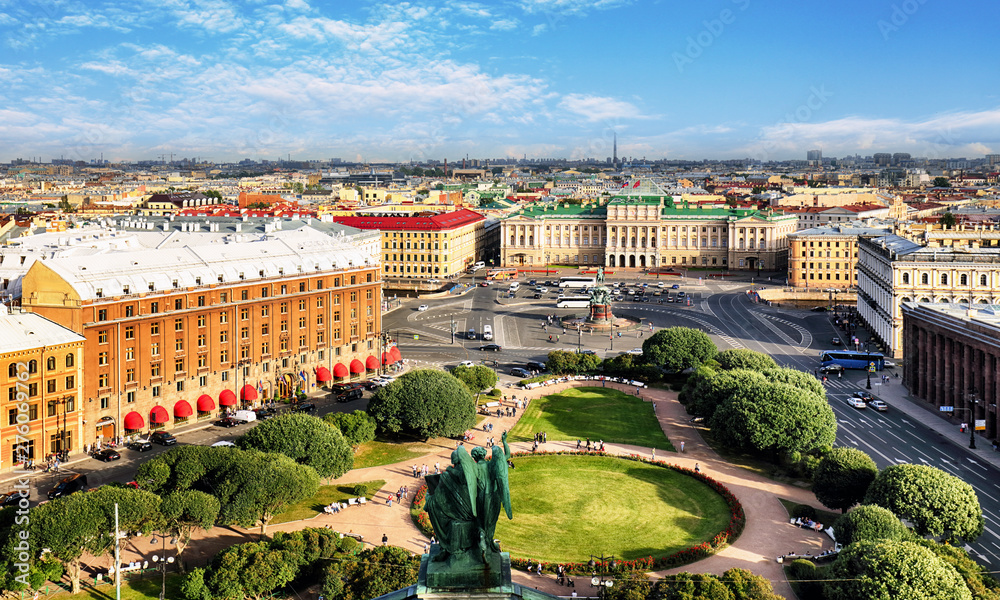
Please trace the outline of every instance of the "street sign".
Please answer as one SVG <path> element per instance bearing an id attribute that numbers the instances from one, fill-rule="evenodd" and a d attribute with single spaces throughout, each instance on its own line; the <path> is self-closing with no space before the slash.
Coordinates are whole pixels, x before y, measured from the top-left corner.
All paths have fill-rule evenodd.
<path id="1" fill-rule="evenodd" d="M 870 362 L 869 364 L 868 371 L 873 373 L 876 371 L 875 364 L 874 362 Z"/>
<path id="2" fill-rule="evenodd" d="M 414 334 L 413 337 L 414 340 L 418 340 L 419 339 L 419 335 L 418 334 Z"/>
<path id="3" fill-rule="evenodd" d="M 975 430 L 985 430 L 986 428 L 986 420 L 984 419 L 976 419 L 975 422 Z"/>
<path id="4" fill-rule="evenodd" d="M 939 409 L 940 412 L 954 412 L 954 407 L 952 406 L 941 406 Z"/>

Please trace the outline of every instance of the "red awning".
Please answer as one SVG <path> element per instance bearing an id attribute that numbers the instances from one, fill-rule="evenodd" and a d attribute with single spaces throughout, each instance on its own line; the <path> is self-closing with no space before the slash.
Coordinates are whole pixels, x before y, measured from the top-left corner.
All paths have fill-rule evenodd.
<path id="1" fill-rule="evenodd" d="M 193 412 L 192 408 L 188 402 L 184 400 L 176 402 L 173 410 L 175 418 L 185 418 L 191 416 Z M 209 402 L 213 401 L 207 396 L 201 396 L 207 398 Z"/>
<path id="2" fill-rule="evenodd" d="M 225 406 L 235 406 L 237 403 L 236 394 L 232 391 L 227 389 L 222 391 L 219 398 L 220 405 Z"/>
<path id="3" fill-rule="evenodd" d="M 382 364 L 385 365 L 389 364 L 389 363 L 391 359 L 391 353 L 387 351 L 382 353 Z"/>
<path id="4" fill-rule="evenodd" d="M 150 419 L 151 423 L 156 424 L 161 424 L 169 422 L 169 416 L 166 410 L 161 406 L 154 406 L 150 413 Z"/>
<path id="5" fill-rule="evenodd" d="M 333 373 L 336 378 L 344 378 L 348 376 L 349 372 L 346 366 L 338 362 L 334 367 Z"/>
<path id="6" fill-rule="evenodd" d="M 197 401 L 197 410 L 203 412 L 209 412 L 215 409 L 215 404 L 212 398 L 207 395 L 201 395 Z M 224 398 L 232 396 L 234 405 L 235 403 L 235 396 L 230 390 L 224 390 L 220 396 L 220 404 Z"/>
<path id="7" fill-rule="evenodd" d="M 257 399 L 258 395 L 257 389 L 252 386 L 248 384 L 243 386 L 241 390 L 241 398 L 245 401 L 253 401 Z"/>
<path id="8" fill-rule="evenodd" d="M 350 365 L 350 370 L 352 374 L 359 374 L 365 372 L 365 367 L 363 363 L 357 359 L 353 359 Z"/>
<path id="9" fill-rule="evenodd" d="M 321 382 L 327 382 L 331 380 L 331 374 L 329 370 L 325 367 L 320 367 L 316 369 L 316 373 L 317 381 Z"/>
<path id="10" fill-rule="evenodd" d="M 373 356 L 369 355 L 365 362 L 366 368 L 369 370 L 378 370 L 379 366 L 378 360 Z"/>
<path id="11" fill-rule="evenodd" d="M 392 362 L 397 362 L 401 361 L 401 354 L 397 346 L 393 346 L 390 350 L 390 354 L 391 356 Z"/>
<path id="12" fill-rule="evenodd" d="M 144 428 L 144 418 L 137 412 L 133 411 L 124 416 L 124 428 L 127 430 L 140 430 Z"/>

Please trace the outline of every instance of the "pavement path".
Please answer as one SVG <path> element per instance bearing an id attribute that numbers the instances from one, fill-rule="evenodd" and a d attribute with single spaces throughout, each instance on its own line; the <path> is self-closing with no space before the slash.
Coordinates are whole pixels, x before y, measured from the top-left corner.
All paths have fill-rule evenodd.
<path id="1" fill-rule="evenodd" d="M 684 567 L 653 573 L 654 579 L 683 571 L 721 575 L 725 570 L 735 567 L 747 569 L 772 581 L 776 592 L 787 598 L 795 598 L 775 557 L 792 551 L 817 554 L 832 545 L 831 539 L 822 534 L 790 525 L 788 515 L 778 498 L 819 506 L 811 491 L 776 482 L 725 462 L 706 445 L 676 397 L 676 393 L 667 390 L 643 389 L 639 396 L 654 403 L 655 413 L 668 438 L 677 449 L 683 441 L 686 451 L 670 453 L 659 448 L 659 459 L 688 468 L 698 463 L 702 471 L 726 485 L 742 502 L 747 518 L 745 531 L 736 542 L 712 557 Z M 409 502 L 386 504 L 386 497 L 402 486 L 409 486 L 412 495 L 423 482 L 412 475 L 412 462 L 353 470 L 332 483 L 347 483 L 383 479 L 387 482 L 367 506 L 353 506 L 333 515 L 322 514 L 312 519 L 270 526 L 268 532 L 296 530 L 308 527 L 329 527 L 341 532 L 363 535 L 364 545 L 380 545 L 383 534 L 388 537 L 388 543 L 422 554 L 427 540 L 412 523 L 409 514 Z M 196 564 L 203 564 L 223 548 L 242 541 L 257 540 L 259 529 L 217 528 L 197 534 L 184 556 Z M 558 585 L 552 574 L 534 575 L 515 570 L 513 577 L 516 582 L 559 596 L 569 596 L 570 589 Z M 418 466 L 426 465 L 432 474 L 438 461 L 444 469 L 449 463 L 454 443 L 440 438 L 429 443 L 437 448 L 417 461 Z M 508 395 L 532 399 L 573 387 L 594 386 L 593 381 L 564 383 L 526 391 L 507 389 Z M 493 433 L 476 432 L 472 444 L 483 445 L 489 436 L 499 438 L 502 431 L 510 429 L 518 419 L 510 417 L 489 417 L 483 423 L 494 423 Z M 650 455 L 651 449 L 623 444 L 606 444 L 607 453 Z M 575 577 L 576 591 L 580 597 L 597 596 L 597 591 L 585 577 Z M 541 446 L 546 450 L 576 450 L 574 442 L 549 442 Z M 530 451 L 531 443 L 511 443 L 512 451 Z M 612 385 L 625 392 L 634 393 L 635 387 Z M 122 560 L 136 560 L 132 552 Z"/>

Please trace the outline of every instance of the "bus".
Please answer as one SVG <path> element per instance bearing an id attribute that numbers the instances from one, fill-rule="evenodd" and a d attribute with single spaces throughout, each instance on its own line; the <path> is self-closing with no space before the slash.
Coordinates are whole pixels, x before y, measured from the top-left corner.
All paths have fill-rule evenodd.
<path id="1" fill-rule="evenodd" d="M 884 356 L 880 353 L 875 353 L 859 352 L 847 350 L 829 350 L 820 352 L 821 366 L 825 367 L 833 364 L 837 364 L 847 369 L 868 369 L 870 364 L 874 363 L 875 370 L 879 371 L 883 370 L 884 364 Z"/>
<path id="2" fill-rule="evenodd" d="M 570 287 L 571 288 L 576 288 L 591 287 L 595 286 L 597 281 L 595 276 L 569 276 L 565 277 L 561 277 L 559 281 L 559 287 L 564 288 Z"/>
<path id="3" fill-rule="evenodd" d="M 559 299 L 556 304 L 556 308 L 585 308 L 590 306 L 590 296 L 586 295 L 577 295 L 575 296 L 565 296 Z"/>
<path id="4" fill-rule="evenodd" d="M 487 272 L 486 279 L 489 280 L 498 280 L 498 281 L 510 279 L 516 279 L 518 276 L 518 272 L 516 268 L 501 268 L 497 269 L 493 269 Z"/>

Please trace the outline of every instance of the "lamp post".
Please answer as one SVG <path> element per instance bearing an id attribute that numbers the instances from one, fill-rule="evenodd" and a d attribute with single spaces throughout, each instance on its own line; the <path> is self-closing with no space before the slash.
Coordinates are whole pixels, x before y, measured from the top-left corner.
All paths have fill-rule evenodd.
<path id="1" fill-rule="evenodd" d="M 872 389 L 870 376 L 872 371 L 874 370 L 874 366 L 870 359 L 870 354 L 869 350 L 866 345 L 866 357 L 868 364 L 866 368 L 866 372 L 867 378 L 866 387 L 867 391 Z"/>
<path id="2" fill-rule="evenodd" d="M 251 362 L 250 358 L 238 360 L 235 364 L 239 371 L 240 378 L 237 379 L 238 387 L 238 400 L 241 404 L 244 402 L 243 393 L 243 389 L 246 384 L 246 368 Z"/>
<path id="3" fill-rule="evenodd" d="M 967 404 L 970 404 L 966 408 L 970 413 L 970 420 L 969 424 L 970 430 L 970 436 L 969 449 L 976 449 L 975 434 L 975 423 L 976 417 L 974 408 L 979 402 L 976 391 L 974 389 L 967 392 L 966 396 Z"/>
<path id="4" fill-rule="evenodd" d="M 59 443 L 56 453 L 62 461 L 68 454 L 69 449 L 66 442 L 67 432 L 67 404 L 73 397 L 68 395 L 58 399 L 54 399 L 47 401 L 56 419 L 56 427 L 59 432 Z M 62 427 L 59 426 L 59 417 L 56 407 L 60 405 L 63 407 L 62 421 Z"/>
<path id="5" fill-rule="evenodd" d="M 161 533 L 160 537 L 161 541 L 161 547 L 162 557 L 155 554 L 151 557 L 154 564 L 159 563 L 162 575 L 161 578 L 161 591 L 159 596 L 159 600 L 164 600 L 165 596 L 165 578 L 167 566 L 168 564 L 172 564 L 176 561 L 174 557 L 167 557 L 165 548 L 166 544 L 166 536 Z M 155 544 L 156 539 L 154 537 L 150 542 Z M 171 544 L 177 542 L 173 539 L 171 539 Z"/>
<path id="6" fill-rule="evenodd" d="M 612 572 L 616 567 L 616 562 L 614 556 L 606 557 L 603 554 L 599 557 L 592 555 L 588 564 L 592 571 L 591 586 L 600 586 L 599 596 L 602 600 L 605 596 L 605 590 L 613 586 L 613 578 L 607 578 L 607 574 L 604 569 L 606 561 L 610 559 L 610 565 Z M 598 575 L 595 562 L 595 558 L 600 558 L 601 573 Z"/>
<path id="7" fill-rule="evenodd" d="M 454 317 L 451 317 L 450 327 L 451 333 L 451 344 L 454 345 L 455 341 L 456 325 L 454 319 Z"/>

